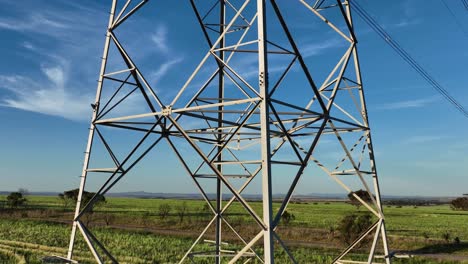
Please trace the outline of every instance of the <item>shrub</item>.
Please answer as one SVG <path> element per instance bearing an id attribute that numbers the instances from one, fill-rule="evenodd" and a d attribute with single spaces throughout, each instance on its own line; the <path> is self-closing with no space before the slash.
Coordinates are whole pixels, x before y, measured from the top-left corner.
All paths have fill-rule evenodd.
<path id="1" fill-rule="evenodd" d="M 356 206 L 359 210 L 359 208 L 362 204 L 354 195 L 354 194 L 366 202 L 370 202 L 372 201 L 371 194 L 368 194 L 370 193 L 362 189 L 354 192 L 350 192 L 348 195 L 348 199 L 349 199 L 351 204 Z M 374 198 L 375 200 L 375 195 Z"/>
<path id="2" fill-rule="evenodd" d="M 66 191 L 58 195 L 60 199 L 62 199 L 65 209 L 68 204 L 69 203 L 65 201 L 72 201 L 76 203 L 78 199 L 79 191 L 79 189 L 75 189 L 67 191 Z M 81 206 L 85 206 L 92 198 L 97 193 L 91 192 L 83 191 L 81 202 Z M 106 200 L 104 196 L 99 194 L 94 202 L 93 206 L 90 207 L 89 211 L 91 212 L 93 209 L 93 207 L 99 206 L 106 203 Z"/>
<path id="3" fill-rule="evenodd" d="M 182 223 L 184 219 L 187 214 L 188 208 L 187 204 L 184 200 L 184 202 L 176 207 L 176 213 L 179 218 L 179 222 Z"/>
<path id="4" fill-rule="evenodd" d="M 294 214 L 290 213 L 286 210 L 285 210 L 281 216 L 281 220 L 285 225 L 289 225 L 294 219 L 295 221 L 295 217 Z"/>
<path id="5" fill-rule="evenodd" d="M 358 215 L 356 214 L 349 214 L 343 217 L 340 222 L 337 229 L 340 235 L 344 242 L 348 245 L 352 244 L 354 241 L 360 237 L 362 233 L 366 231 L 372 224 L 371 220 L 372 216 L 368 213 Z M 364 243 L 359 244 L 361 245 L 365 244 L 366 240 L 363 240 Z"/>
<path id="6" fill-rule="evenodd" d="M 451 208 L 454 210 L 461 210 L 468 211 L 468 197 L 460 197 L 451 201 Z"/>
<path id="7" fill-rule="evenodd" d="M 165 203 L 162 204 L 161 203 L 158 209 L 158 214 L 161 220 L 164 220 L 169 214 L 171 210 L 171 206 L 169 204 Z"/>
<path id="8" fill-rule="evenodd" d="M 13 208 L 17 208 L 25 204 L 27 200 L 23 195 L 21 192 L 11 192 L 7 197 L 7 203 L 9 207 Z"/>

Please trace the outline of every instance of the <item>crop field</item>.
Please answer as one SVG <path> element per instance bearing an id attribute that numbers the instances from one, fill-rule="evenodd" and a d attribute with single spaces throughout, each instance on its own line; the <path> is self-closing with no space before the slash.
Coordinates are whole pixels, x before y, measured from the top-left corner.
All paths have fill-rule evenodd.
<path id="1" fill-rule="evenodd" d="M 119 198 L 107 198 L 107 202 L 97 207 L 91 215 L 86 219 L 94 234 L 105 244 L 121 263 L 177 263 L 210 219 L 210 213 L 206 211 L 205 202 L 197 200 Z M 408 252 L 413 258 L 395 259 L 394 263 L 468 263 L 468 212 L 452 210 L 448 205 L 430 206 L 386 206 L 385 210 L 391 251 Z M 0 263 L 43 263 L 43 257 L 57 255 L 65 257 L 70 233 L 73 204 L 64 204 L 58 197 L 30 196 L 25 207 L 12 210 L 4 208 L 0 212 Z M 288 206 L 288 212 L 294 215 L 294 219 L 286 225 L 280 226 L 279 234 L 289 246 L 300 263 L 330 263 L 339 251 L 346 246 L 341 243 L 337 227 L 343 216 L 349 213 L 361 213 L 365 211 L 345 202 L 329 201 L 297 201 Z M 247 215 L 238 204 L 233 204 L 226 217 L 235 229 L 242 230 L 246 236 L 254 232 L 255 224 L 247 220 Z M 75 257 L 82 263 L 94 263 L 92 255 L 87 251 L 84 241 L 78 236 Z M 162 204 L 168 205 L 171 209 L 167 216 L 163 217 L 157 212 Z M 277 254 L 278 263 L 289 263 L 286 253 L 280 250 Z M 196 263 L 211 263 L 213 259 L 197 258 Z M 210 250 L 213 246 L 208 243 L 197 249 Z M 253 202 L 254 209 L 261 212 L 261 204 Z M 187 209 L 183 216 L 176 211 L 183 206 Z M 353 256 L 357 259 L 361 258 L 360 252 L 355 252 Z M 224 239 L 229 242 L 235 240 L 228 235 Z M 0 196 L 0 201 L 5 200 L 5 196 Z M 231 245 L 227 245 L 225 249 L 230 249 Z"/>

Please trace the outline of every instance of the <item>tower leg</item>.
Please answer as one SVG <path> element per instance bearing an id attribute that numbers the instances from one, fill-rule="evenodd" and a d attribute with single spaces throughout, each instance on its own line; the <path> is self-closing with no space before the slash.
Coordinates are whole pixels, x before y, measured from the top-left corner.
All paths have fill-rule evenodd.
<path id="1" fill-rule="evenodd" d="M 262 167 L 262 192 L 263 214 L 263 220 L 266 228 L 263 235 L 264 243 L 264 263 L 274 263 L 274 254 L 272 222 L 272 202 L 271 169 L 270 133 L 270 125 L 268 81 L 268 67 L 266 25 L 266 15 L 265 0 L 257 0 L 258 24 L 258 47 L 259 77 L 259 90 L 262 100 L 260 106 L 260 127 Z"/>
<path id="2" fill-rule="evenodd" d="M 99 108 L 99 104 L 103 85 L 104 75 L 107 63 L 107 60 L 111 38 L 111 28 L 114 22 L 114 18 L 117 2 L 117 0 L 113 0 L 112 2 L 107 31 L 105 41 L 103 54 L 101 62 L 101 66 L 94 106 L 88 138 L 80 180 L 80 184 L 75 211 L 72 228 L 69 245 L 69 248 L 67 254 L 67 259 L 72 259 L 73 255 L 75 240 L 78 224 L 79 219 L 77 219 L 80 213 L 81 204 L 84 190 L 85 189 L 87 173 L 93 143 L 95 128 L 94 122 L 97 116 Z"/>
<path id="3" fill-rule="evenodd" d="M 223 113 L 224 107 L 222 104 L 224 101 L 224 68 L 222 64 L 218 63 L 219 70 L 218 77 L 218 102 L 220 105 L 218 108 L 218 133 L 217 138 L 218 142 L 217 153 L 217 159 L 219 163 L 217 167 L 220 172 L 223 172 L 223 166 L 220 164 L 223 160 L 222 150 L 223 150 L 222 144 L 223 142 L 223 131 L 221 128 L 223 125 L 223 120 L 224 116 Z M 221 264 L 221 254 L 222 232 L 222 218 L 221 214 L 222 208 L 222 183 L 220 179 L 216 177 L 216 207 L 217 219 L 216 217 L 215 240 L 215 264 Z M 225 2 L 222 0 L 219 2 L 220 8 L 219 31 L 221 35 L 223 31 L 224 33 L 225 23 Z M 225 53 L 223 49 L 225 46 L 225 40 L 223 37 L 219 43 L 219 51 L 218 55 L 220 60 L 224 60 Z"/>

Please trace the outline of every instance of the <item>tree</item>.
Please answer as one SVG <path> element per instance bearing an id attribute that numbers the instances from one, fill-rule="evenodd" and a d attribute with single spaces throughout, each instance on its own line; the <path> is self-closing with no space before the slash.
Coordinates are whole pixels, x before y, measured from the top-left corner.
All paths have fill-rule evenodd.
<path id="1" fill-rule="evenodd" d="M 362 189 L 354 192 L 350 192 L 348 195 L 348 199 L 349 199 L 351 204 L 355 206 L 359 209 L 359 207 L 363 204 L 352 194 L 355 194 L 364 201 L 367 202 L 372 202 L 372 199 L 370 193 Z M 375 200 L 375 195 L 374 198 Z"/>
<path id="2" fill-rule="evenodd" d="M 66 191 L 58 195 L 61 200 L 62 198 L 65 204 L 66 199 L 67 200 L 73 201 L 75 203 L 77 202 L 79 193 L 79 189 L 75 189 L 67 191 Z M 91 192 L 83 191 L 83 193 L 81 201 L 81 205 L 83 206 L 87 204 L 96 193 Z M 98 195 L 95 202 L 94 203 L 93 207 L 99 206 L 107 202 L 103 195 Z M 89 210 L 92 211 L 92 208 Z"/>
<path id="3" fill-rule="evenodd" d="M 18 192 L 11 192 L 7 197 L 7 204 L 12 208 L 17 208 L 25 204 L 27 200 L 23 195 L 22 193 Z"/>
<path id="4" fill-rule="evenodd" d="M 459 210 L 468 211 L 468 197 L 460 197 L 451 201 L 451 208 L 454 210 Z"/>
<path id="5" fill-rule="evenodd" d="M 63 210 L 64 210 L 70 206 L 68 205 L 71 205 L 72 204 L 74 200 L 70 197 L 66 196 L 65 195 L 64 193 L 60 193 L 59 195 L 58 193 L 58 196 L 61 201 L 63 205 Z"/>
<path id="6" fill-rule="evenodd" d="M 285 210 L 283 214 L 281 216 L 281 220 L 285 225 L 289 225 L 294 219 L 295 221 L 295 218 L 294 214 L 290 213 L 289 212 Z"/>
<path id="7" fill-rule="evenodd" d="M 158 209 L 158 213 L 162 221 L 163 220 L 169 215 L 169 214 L 171 210 L 171 206 L 169 204 L 165 203 L 162 204 L 161 203 Z"/>
<path id="8" fill-rule="evenodd" d="M 25 188 L 19 188 L 18 191 L 20 193 L 24 196 L 28 195 L 29 194 L 29 190 Z"/>
<path id="9" fill-rule="evenodd" d="M 187 208 L 187 204 L 184 200 L 184 202 L 176 207 L 176 214 L 177 214 L 179 218 L 179 222 L 182 223 L 187 213 L 188 207 Z"/>
<path id="10" fill-rule="evenodd" d="M 361 234 L 367 230 L 372 224 L 372 216 L 368 213 L 358 215 L 356 214 L 349 214 L 343 217 L 340 222 L 337 228 L 339 232 L 341 237 L 346 244 L 349 245 L 359 238 Z M 365 238 L 362 242 L 366 242 Z M 363 245 L 366 243 L 362 243 L 359 245 Z"/>

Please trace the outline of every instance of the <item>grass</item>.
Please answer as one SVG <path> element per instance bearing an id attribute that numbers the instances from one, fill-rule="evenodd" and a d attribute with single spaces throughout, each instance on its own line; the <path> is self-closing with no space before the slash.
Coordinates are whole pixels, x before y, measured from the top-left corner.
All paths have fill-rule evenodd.
<path id="1" fill-rule="evenodd" d="M 196 200 L 113 198 L 108 198 L 106 205 L 97 209 L 96 216 L 110 215 L 114 216 L 113 223 L 109 228 L 98 220 L 92 229 L 94 234 L 109 247 L 122 263 L 176 263 L 190 246 L 195 236 L 210 217 L 203 217 L 202 209 L 205 202 Z M 10 214 L 0 214 L 0 263 L 40 263 L 44 255 L 66 255 L 70 229 L 70 225 L 56 222 L 70 222 L 72 208 L 68 208 L 64 211 L 63 206 L 57 197 L 29 196 L 28 208 Z M 385 208 L 389 236 L 391 249 L 410 250 L 418 250 L 423 253 L 444 253 L 468 256 L 468 212 L 452 211 L 448 205 L 411 207 L 409 206 Z M 290 243 L 300 263 L 329 263 L 337 253 L 336 240 L 328 240 L 323 236 L 335 228 L 344 214 L 357 211 L 354 206 L 341 202 L 304 202 L 290 204 L 288 211 L 295 215 L 295 220 L 288 227 L 282 227 L 282 234 L 286 240 L 307 242 L 311 245 Z M 250 226 L 254 226 L 253 222 L 243 222 L 249 217 L 239 204 L 234 204 L 228 211 L 228 218 L 239 224 L 239 228 L 249 231 Z M 93 263 L 93 258 L 87 251 L 84 241 L 77 240 L 77 256 L 81 263 Z M 459 261 L 439 261 L 420 258 L 413 258 L 408 260 L 400 260 L 395 263 L 464 263 Z M 168 219 L 161 221 L 157 214 L 159 207 L 163 203 L 171 205 L 172 211 Z M 174 209 L 186 202 L 188 209 L 188 216 L 180 223 Z M 313 243 L 318 239 L 336 246 L 322 247 Z M 286 254 L 280 252 L 277 257 L 280 263 L 288 263 Z M 261 203 L 253 202 L 251 207 L 261 215 Z M 462 243 L 454 247 L 452 239 L 458 236 Z M 212 250 L 211 246 L 203 244 L 197 250 Z M 448 242 L 443 239 L 443 233 L 449 233 L 451 238 Z M 156 229 L 173 230 L 173 233 L 155 232 Z M 200 263 L 211 263 L 212 260 L 200 258 Z M 356 253 L 355 258 L 363 257 Z M 277 209 L 280 204 L 273 204 Z M 6 199 L 0 195 L 0 200 Z"/>
<path id="2" fill-rule="evenodd" d="M 429 238 L 440 238 L 444 232 L 448 232 L 455 236 L 462 238 L 468 239 L 468 211 L 455 211 L 451 209 L 449 205 L 437 205 L 433 206 L 421 206 L 417 207 L 409 206 L 403 206 L 399 208 L 395 206 L 384 208 L 387 221 L 387 230 L 393 235 L 417 237 L 429 236 Z M 341 202 L 310 202 L 300 204 L 294 203 L 289 206 L 288 211 L 295 215 L 294 225 L 326 229 L 331 226 L 336 225 L 343 215 L 347 213 L 356 212 L 355 207 L 349 204 Z M 205 202 L 200 200 L 150 199 L 128 198 L 108 198 L 107 206 L 98 210 L 119 213 L 129 213 L 136 215 L 148 213 L 157 214 L 160 204 L 165 203 L 169 204 L 173 209 L 184 202 L 187 202 L 191 211 L 196 211 L 202 208 Z M 29 196 L 29 202 L 34 208 L 55 209 L 61 209 L 62 205 L 57 197 L 45 196 Z M 227 213 L 233 214 L 246 215 L 246 211 L 238 204 L 234 204 Z M 261 204 L 253 201 L 252 207 L 261 215 Z M 276 202 L 273 207 L 276 209 L 280 206 Z M 0 200 L 4 200 L 5 197 L 0 196 Z"/>

